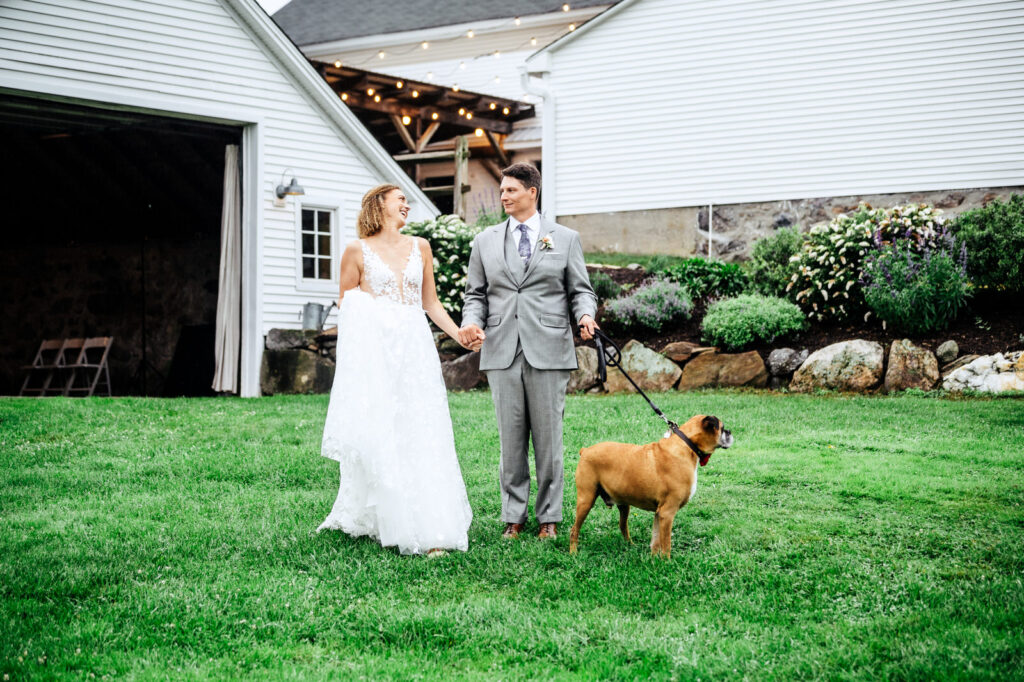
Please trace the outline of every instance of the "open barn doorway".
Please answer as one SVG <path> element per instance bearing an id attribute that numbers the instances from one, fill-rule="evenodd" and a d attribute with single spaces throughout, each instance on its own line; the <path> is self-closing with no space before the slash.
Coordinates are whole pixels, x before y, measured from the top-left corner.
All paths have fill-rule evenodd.
<path id="1" fill-rule="evenodd" d="M 111 382 L 116 395 L 210 395 L 214 368 L 214 343 L 226 145 L 241 145 L 242 127 L 105 108 L 93 103 L 47 100 L 0 94 L 0 141 L 5 151 L 1 180 L 8 190 L 0 252 L 0 394 L 16 394 L 21 383 L 21 366 L 31 359 L 41 339 L 98 336 L 114 336 L 109 361 Z"/>

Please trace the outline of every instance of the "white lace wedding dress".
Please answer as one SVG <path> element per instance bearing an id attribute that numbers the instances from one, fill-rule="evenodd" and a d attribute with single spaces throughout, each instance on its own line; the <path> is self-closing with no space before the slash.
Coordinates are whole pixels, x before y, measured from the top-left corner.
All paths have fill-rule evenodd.
<path id="1" fill-rule="evenodd" d="M 438 355 L 421 305 L 423 262 L 415 240 L 401 278 L 361 239 L 365 278 L 373 294 L 355 288 L 345 293 L 339 310 L 336 370 L 322 442 L 322 455 L 340 462 L 340 487 L 332 511 L 318 529 L 340 529 L 352 536 L 372 536 L 384 546 L 396 546 L 402 554 L 422 554 L 434 548 L 467 550 L 467 533 L 472 515 L 455 450 L 451 421 Z"/>

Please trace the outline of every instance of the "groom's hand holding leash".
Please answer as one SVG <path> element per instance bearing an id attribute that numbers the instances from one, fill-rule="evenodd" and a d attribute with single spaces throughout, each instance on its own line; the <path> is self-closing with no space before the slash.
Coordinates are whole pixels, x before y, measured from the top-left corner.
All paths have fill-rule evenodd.
<path id="1" fill-rule="evenodd" d="M 599 328 L 595 320 L 589 315 L 584 315 L 579 321 L 580 335 L 583 340 L 591 340 L 594 336 L 594 331 Z"/>
<path id="2" fill-rule="evenodd" d="M 474 324 L 470 324 L 463 327 L 458 330 L 458 340 L 463 346 L 475 352 L 479 351 L 486 336 L 482 329 L 478 326 Z"/>

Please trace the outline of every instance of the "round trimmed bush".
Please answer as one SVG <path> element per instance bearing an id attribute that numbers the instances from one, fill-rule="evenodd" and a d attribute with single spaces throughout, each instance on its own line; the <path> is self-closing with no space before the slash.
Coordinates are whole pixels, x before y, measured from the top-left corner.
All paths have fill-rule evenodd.
<path id="1" fill-rule="evenodd" d="M 612 319 L 626 327 L 641 327 L 657 332 L 665 326 L 687 320 L 692 309 L 692 302 L 683 285 L 667 280 L 654 280 L 633 290 L 628 294 L 612 301 L 607 305 L 606 312 Z"/>
<path id="2" fill-rule="evenodd" d="M 764 237 L 755 242 L 747 270 L 747 274 L 751 289 L 755 292 L 768 296 L 784 296 L 788 284 L 798 267 L 791 259 L 800 252 L 804 237 L 797 227 L 779 229 L 775 234 Z"/>
<path id="3" fill-rule="evenodd" d="M 1006 202 L 994 201 L 982 208 L 966 211 L 958 216 L 950 226 L 950 230 L 967 250 L 967 271 L 973 283 L 977 286 L 1024 291 L 1024 195 L 1015 194 Z"/>
<path id="4" fill-rule="evenodd" d="M 737 350 L 756 343 L 769 343 L 779 338 L 804 330 L 808 324 L 805 316 L 798 306 L 784 299 L 754 294 L 746 294 L 716 302 L 709 306 L 701 325 L 703 341 L 730 350 Z"/>

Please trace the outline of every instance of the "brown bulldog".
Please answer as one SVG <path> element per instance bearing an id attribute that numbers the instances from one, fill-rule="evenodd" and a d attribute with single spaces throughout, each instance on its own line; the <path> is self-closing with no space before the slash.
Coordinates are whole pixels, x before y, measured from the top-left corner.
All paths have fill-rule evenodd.
<path id="1" fill-rule="evenodd" d="M 679 428 L 684 437 L 675 432 L 656 442 L 643 445 L 607 442 L 581 449 L 575 477 L 577 489 L 576 519 L 570 535 L 570 553 L 576 553 L 580 528 L 599 495 L 609 507 L 617 505 L 620 515 L 620 529 L 626 541 L 631 542 L 628 529 L 628 517 L 630 505 L 655 512 L 651 545 L 652 553 L 670 557 L 672 524 L 677 511 L 688 502 L 696 490 L 698 461 L 701 466 L 705 465 L 716 447 L 729 448 L 733 442 L 732 435 L 715 416 L 696 415 Z"/>

